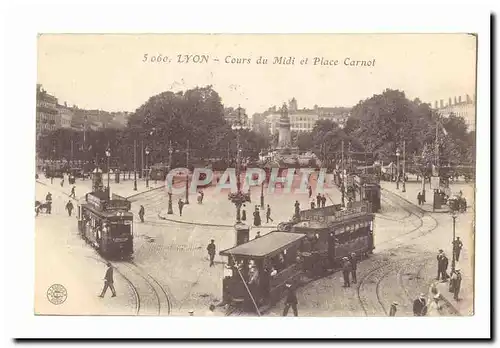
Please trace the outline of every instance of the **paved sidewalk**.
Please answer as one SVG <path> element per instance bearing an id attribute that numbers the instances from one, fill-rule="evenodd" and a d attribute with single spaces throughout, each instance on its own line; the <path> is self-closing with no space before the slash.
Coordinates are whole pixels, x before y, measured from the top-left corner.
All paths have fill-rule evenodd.
<path id="1" fill-rule="evenodd" d="M 402 184 L 399 185 L 399 189 L 396 188 L 396 183 L 383 181 L 380 184 L 382 189 L 389 191 L 409 201 L 418 206 L 417 195 L 422 189 L 422 184 L 419 182 L 407 182 L 405 186 L 406 192 L 402 192 Z M 474 187 L 472 183 L 459 182 L 461 183 L 450 183 L 450 189 L 452 193 L 462 192 L 467 201 L 468 209 L 473 209 L 474 195 Z M 430 189 L 428 184 L 426 184 L 426 203 L 418 207 L 428 212 L 433 212 L 433 190 Z M 442 212 L 447 213 L 449 210 L 447 206 L 443 206 L 443 208 L 434 212 Z"/>

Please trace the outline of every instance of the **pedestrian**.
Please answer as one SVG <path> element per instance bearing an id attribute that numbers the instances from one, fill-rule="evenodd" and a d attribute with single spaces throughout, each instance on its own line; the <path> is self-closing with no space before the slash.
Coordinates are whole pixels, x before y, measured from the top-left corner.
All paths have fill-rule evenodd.
<path id="1" fill-rule="evenodd" d="M 440 298 L 441 298 L 440 294 L 435 294 L 429 302 L 427 314 L 427 316 L 431 316 L 432 317 L 437 316 L 441 316 L 440 310 L 441 312 L 441 307 L 439 303 Z"/>
<path id="2" fill-rule="evenodd" d="M 400 305 L 396 302 L 392 302 L 390 309 L 389 316 L 393 317 L 396 316 L 397 308 L 398 305 Z"/>
<path id="3" fill-rule="evenodd" d="M 52 202 L 51 200 L 46 202 L 46 208 L 47 206 L 46 210 L 47 214 L 51 214 Z"/>
<path id="4" fill-rule="evenodd" d="M 300 203 L 298 201 L 297 199 L 294 205 L 295 209 L 295 213 L 294 216 L 299 217 L 300 215 Z"/>
<path id="5" fill-rule="evenodd" d="M 423 293 L 421 293 L 414 301 L 413 306 L 413 310 L 414 316 L 425 316 L 427 313 L 427 302 Z"/>
<path id="6" fill-rule="evenodd" d="M 311 208 L 311 209 L 315 209 L 315 202 L 313 201 L 312 200 L 310 204 Z"/>
<path id="7" fill-rule="evenodd" d="M 323 193 L 321 201 L 322 205 L 322 207 L 325 207 L 326 206 L 326 202 L 327 200 L 324 194 Z"/>
<path id="8" fill-rule="evenodd" d="M 257 239 L 261 237 L 260 232 L 261 231 L 257 231 L 256 236 L 255 235 L 254 239 Z"/>
<path id="9" fill-rule="evenodd" d="M 63 177 L 60 184 L 62 188 L 64 185 L 64 177 Z"/>
<path id="10" fill-rule="evenodd" d="M 438 272 L 436 280 L 440 280 L 440 277 L 443 281 L 447 280 L 448 276 L 446 272 L 446 271 L 448 264 L 448 260 L 444 253 L 443 249 L 439 249 L 437 257 L 438 265 Z"/>
<path id="11" fill-rule="evenodd" d="M 52 196 L 50 192 L 47 193 L 49 194 L 47 194 L 45 199 L 47 202 L 51 202 L 52 200 Z"/>
<path id="12" fill-rule="evenodd" d="M 246 208 L 245 210 L 246 205 L 244 204 L 243 206 L 241 219 L 242 221 L 246 221 L 247 217 L 246 216 Z"/>
<path id="13" fill-rule="evenodd" d="M 145 209 L 143 205 L 140 205 L 140 209 L 138 213 L 139 216 L 142 223 L 144 223 L 144 221 Z"/>
<path id="14" fill-rule="evenodd" d="M 455 260 L 455 261 L 459 261 L 460 254 L 463 247 L 463 244 L 459 237 L 456 237 L 456 240 L 452 242 L 453 248 L 453 256 Z"/>
<path id="15" fill-rule="evenodd" d="M 71 190 L 71 192 L 69 196 L 70 197 L 71 197 L 76 199 L 75 188 L 75 186 L 73 186 Z"/>
<path id="16" fill-rule="evenodd" d="M 308 189 L 309 191 L 309 198 L 313 197 L 312 196 L 312 188 L 310 185 Z"/>
<path id="17" fill-rule="evenodd" d="M 181 198 L 180 200 L 179 198 L 178 202 L 179 212 L 180 216 L 182 216 L 182 212 L 184 204 L 184 203 Z"/>
<path id="18" fill-rule="evenodd" d="M 459 297 L 458 296 L 460 291 L 462 278 L 461 272 L 460 268 L 456 268 L 451 277 L 450 283 L 452 284 L 452 288 L 454 296 L 455 301 L 459 301 Z"/>
<path id="19" fill-rule="evenodd" d="M 318 208 L 321 207 L 322 198 L 320 193 L 318 193 L 316 197 L 316 205 Z"/>
<path id="20" fill-rule="evenodd" d="M 216 308 L 214 304 L 210 304 L 209 309 L 206 314 L 206 316 L 215 316 L 215 308 Z"/>
<path id="21" fill-rule="evenodd" d="M 209 264 L 210 267 L 214 266 L 214 260 L 216 249 L 216 247 L 214 243 L 214 239 L 211 239 L 211 241 L 208 245 L 207 247 L 207 251 L 209 256 L 210 263 Z"/>
<path id="22" fill-rule="evenodd" d="M 53 184 L 53 176 L 50 177 L 51 184 Z"/>
<path id="23" fill-rule="evenodd" d="M 421 205 L 422 203 L 422 197 L 421 192 L 418 192 L 417 197 L 418 205 Z"/>
<path id="24" fill-rule="evenodd" d="M 266 216 L 266 220 L 267 222 L 265 223 L 269 223 L 269 221 L 274 222 L 274 221 L 271 217 L 271 209 L 269 203 L 267 206 Z"/>
<path id="25" fill-rule="evenodd" d="M 104 286 L 102 291 L 99 297 L 103 298 L 109 286 L 112 292 L 112 296 L 110 297 L 116 297 L 116 292 L 114 287 L 113 270 L 111 262 L 107 262 L 107 268 L 104 279 Z"/>
<path id="26" fill-rule="evenodd" d="M 261 226 L 261 220 L 260 213 L 257 207 L 253 214 L 254 218 L 254 226 Z"/>
<path id="27" fill-rule="evenodd" d="M 351 253 L 350 258 L 350 260 L 352 267 L 351 273 L 352 277 L 352 282 L 355 284 L 357 281 L 357 260 L 356 253 Z"/>
<path id="28" fill-rule="evenodd" d="M 74 207 L 71 201 L 70 199 L 66 205 L 66 210 L 67 210 L 70 217 L 71 217 L 72 211 Z"/>
<path id="29" fill-rule="evenodd" d="M 294 289 L 290 283 L 286 283 L 285 285 L 287 290 L 287 294 L 285 302 L 285 306 L 283 312 L 283 316 L 287 316 L 288 314 L 289 309 L 291 306 L 295 317 L 299 316 L 298 315 L 298 311 L 297 307 L 298 303 L 297 297 Z"/>
<path id="30" fill-rule="evenodd" d="M 343 264 L 342 271 L 344 283 L 344 287 L 350 287 L 350 274 L 352 271 L 352 265 L 348 257 L 343 257 Z"/>

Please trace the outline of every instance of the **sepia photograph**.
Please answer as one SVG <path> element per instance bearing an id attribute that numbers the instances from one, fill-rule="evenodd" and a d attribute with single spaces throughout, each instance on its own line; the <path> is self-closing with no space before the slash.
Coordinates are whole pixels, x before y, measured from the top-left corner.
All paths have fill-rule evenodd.
<path id="1" fill-rule="evenodd" d="M 363 317 L 454 317 L 475 315 L 476 106 L 477 34 L 49 34 L 39 33 L 37 43 L 36 128 L 34 227 L 35 255 L 34 314 L 78 316 Z"/>

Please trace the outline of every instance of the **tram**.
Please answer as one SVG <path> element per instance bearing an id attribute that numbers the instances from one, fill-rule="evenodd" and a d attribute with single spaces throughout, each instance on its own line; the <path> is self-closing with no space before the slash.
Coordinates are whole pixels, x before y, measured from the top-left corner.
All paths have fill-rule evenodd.
<path id="1" fill-rule="evenodd" d="M 279 230 L 271 232 L 261 237 L 220 252 L 219 255 L 228 257 L 223 282 L 223 303 L 250 309 L 269 306 L 279 301 L 282 296 L 286 281 L 298 285 L 304 279 L 315 279 L 323 276 L 340 267 L 342 258 L 355 253 L 359 259 L 372 253 L 375 248 L 373 227 L 374 215 L 369 202 L 354 202 L 350 208 L 343 210 L 337 205 L 301 211 L 295 222 L 279 224 Z"/>
<path id="2" fill-rule="evenodd" d="M 375 213 L 379 211 L 381 207 L 380 191 L 380 180 L 378 176 L 374 174 L 359 174 L 354 177 L 354 187 L 361 200 L 364 200 L 370 202 L 372 211 Z"/>
<path id="3" fill-rule="evenodd" d="M 108 257 L 118 257 L 122 258 L 129 257 L 133 254 L 133 213 L 130 212 L 131 206 L 131 202 L 122 197 L 113 194 L 113 199 L 108 199 L 108 193 L 96 191 L 86 194 L 85 201 L 78 204 L 77 215 L 79 232 L 84 240 L 95 248 L 101 254 Z"/>
<path id="4" fill-rule="evenodd" d="M 223 280 L 223 303 L 241 307 L 249 310 L 275 304 L 282 297 L 286 282 L 292 282 L 296 283 L 303 272 L 300 259 L 300 248 L 307 235 L 286 232 L 274 231 L 259 238 L 220 252 L 219 255 L 228 257 Z"/>

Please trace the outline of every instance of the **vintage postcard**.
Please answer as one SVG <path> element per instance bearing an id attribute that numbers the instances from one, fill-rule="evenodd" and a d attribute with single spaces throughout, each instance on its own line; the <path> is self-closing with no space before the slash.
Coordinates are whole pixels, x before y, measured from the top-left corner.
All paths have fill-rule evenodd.
<path id="1" fill-rule="evenodd" d="M 312 317 L 442 317 L 474 315 L 475 251 L 476 75 L 477 36 L 472 34 L 210 34 L 39 34 L 36 99 L 36 196 L 32 213 L 35 220 L 35 315 L 209 316 Z"/>

